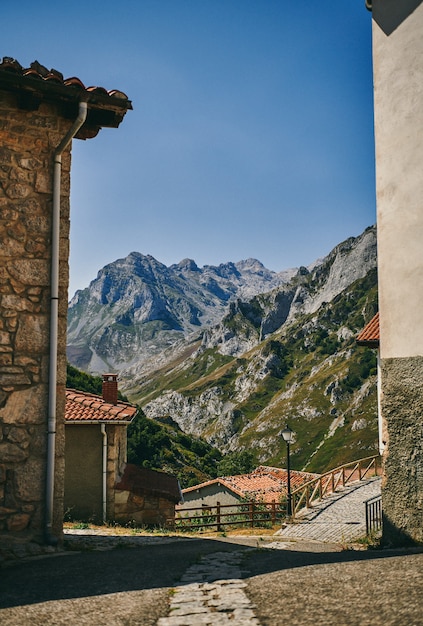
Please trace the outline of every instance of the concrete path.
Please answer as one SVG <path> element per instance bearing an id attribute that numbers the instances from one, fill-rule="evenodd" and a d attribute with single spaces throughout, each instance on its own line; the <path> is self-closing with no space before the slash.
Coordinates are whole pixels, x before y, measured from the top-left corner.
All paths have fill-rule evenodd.
<path id="1" fill-rule="evenodd" d="M 284 539 L 306 539 L 324 542 L 347 544 L 366 536 L 365 501 L 381 494 L 381 477 L 376 477 L 365 481 L 354 483 L 322 499 L 311 509 L 304 510 L 298 516 L 295 522 L 278 532 L 278 536 Z"/>

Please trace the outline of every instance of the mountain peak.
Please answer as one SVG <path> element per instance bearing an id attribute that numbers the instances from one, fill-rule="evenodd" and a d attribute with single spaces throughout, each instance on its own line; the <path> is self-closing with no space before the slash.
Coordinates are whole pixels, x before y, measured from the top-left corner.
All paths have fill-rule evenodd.
<path id="1" fill-rule="evenodd" d="M 87 288 L 76 294 L 69 305 L 68 322 L 68 357 L 71 363 L 85 370 L 97 373 L 105 369 L 120 371 L 133 367 L 139 372 L 156 364 L 158 358 L 166 362 L 165 350 L 175 352 L 178 345 L 187 347 L 185 342 L 207 331 L 209 347 L 218 343 L 221 354 L 238 354 L 300 313 L 309 313 L 318 309 L 323 302 L 329 302 L 346 287 L 376 265 L 376 236 L 374 227 L 367 230 L 359 237 L 349 239 L 335 247 L 318 266 L 282 272 L 271 271 L 255 258 L 199 268 L 193 259 L 186 258 L 169 268 L 151 256 L 132 251 L 127 257 L 104 266 Z M 236 336 L 221 324 L 231 302 L 239 302 L 236 308 L 256 330 L 250 332 L 247 338 Z M 269 295 L 252 301 L 257 296 Z"/>
<path id="2" fill-rule="evenodd" d="M 200 271 L 200 270 L 194 260 L 193 260 L 189 258 L 186 258 L 182 260 L 177 264 L 171 266 L 171 269 L 179 270 L 184 271 L 196 272 Z"/>

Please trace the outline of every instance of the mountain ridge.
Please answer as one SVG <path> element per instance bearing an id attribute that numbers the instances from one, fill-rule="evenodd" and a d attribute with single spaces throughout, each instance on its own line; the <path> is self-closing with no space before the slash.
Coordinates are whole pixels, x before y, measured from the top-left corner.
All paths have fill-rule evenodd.
<path id="1" fill-rule="evenodd" d="M 69 323 L 70 351 L 84 355 L 91 368 L 118 370 L 122 389 L 132 401 L 140 405 L 149 419 L 173 421 L 182 431 L 206 441 L 225 453 L 254 450 L 259 463 L 281 465 L 285 462 L 279 440 L 279 433 L 287 418 L 299 437 L 292 450 L 296 469 L 320 471 L 377 451 L 376 366 L 374 352 L 356 346 L 354 337 L 377 310 L 376 229 L 370 226 L 360 235 L 340 243 L 318 263 L 291 272 L 291 276 L 277 276 L 255 259 L 199 268 L 192 259 L 186 259 L 168 268 L 152 257 L 134 253 L 103 268 L 87 289 L 77 293 L 70 308 Z"/>
<path id="2" fill-rule="evenodd" d="M 228 303 L 236 297 L 249 297 L 285 283 L 295 271 L 272 272 L 256 259 L 248 259 L 234 263 L 230 262 L 216 266 L 206 265 L 200 269 L 192 259 L 185 259 L 179 263 L 167 267 L 150 255 L 133 252 L 127 256 L 103 267 L 88 288 L 76 292 L 69 304 L 68 325 L 68 358 L 72 364 L 94 374 L 111 368 L 119 370 L 138 359 L 142 348 L 146 360 L 152 355 L 157 355 L 168 345 L 175 344 L 206 326 L 212 325 L 220 319 Z M 159 333 L 161 337 L 160 345 L 155 345 Z"/>

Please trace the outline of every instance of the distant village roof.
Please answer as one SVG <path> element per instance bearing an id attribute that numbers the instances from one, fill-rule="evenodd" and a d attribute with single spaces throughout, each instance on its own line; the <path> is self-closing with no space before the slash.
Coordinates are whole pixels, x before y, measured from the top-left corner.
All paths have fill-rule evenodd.
<path id="1" fill-rule="evenodd" d="M 374 317 L 370 321 L 359 334 L 356 339 L 357 344 L 366 346 L 371 347 L 379 347 L 380 334 L 379 327 L 379 313 L 376 313 Z"/>
<path id="2" fill-rule="evenodd" d="M 65 423 L 70 424 L 83 424 L 108 423 L 129 424 L 135 416 L 137 412 L 137 407 L 125 402 L 118 401 L 118 403 L 114 404 L 104 401 L 101 396 L 70 389 L 66 389 Z"/>
<path id="3" fill-rule="evenodd" d="M 267 502 L 280 499 L 281 495 L 287 494 L 287 470 L 268 466 L 260 466 L 251 473 L 217 478 L 186 489 L 181 490 L 184 495 L 210 485 L 222 485 L 240 497 L 254 498 Z M 294 490 L 314 478 L 318 477 L 318 474 L 290 470 L 291 489 Z"/>
<path id="4" fill-rule="evenodd" d="M 82 139 L 94 137 L 102 127 L 118 127 L 127 111 L 132 108 L 132 103 L 123 92 L 116 90 L 107 90 L 102 87 L 92 86 L 86 87 L 82 81 L 76 77 L 64 78 L 63 74 L 54 69 L 48 69 L 37 61 L 32 62 L 29 68 L 25 68 L 16 60 L 10 57 L 4 57 L 0 62 L 0 88 L 17 94 L 19 107 L 30 111 L 37 110 L 43 101 L 53 101 L 59 105 L 61 113 L 65 118 L 76 119 L 78 112 L 78 102 L 85 101 L 88 105 L 87 119 L 76 137 Z"/>

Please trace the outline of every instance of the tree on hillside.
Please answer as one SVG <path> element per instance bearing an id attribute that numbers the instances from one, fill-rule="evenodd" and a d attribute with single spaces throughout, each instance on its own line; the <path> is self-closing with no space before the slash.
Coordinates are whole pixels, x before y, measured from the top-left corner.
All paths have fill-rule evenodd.
<path id="1" fill-rule="evenodd" d="M 218 472 L 219 476 L 228 476 L 249 473 L 255 469 L 256 461 L 254 454 L 250 451 L 244 450 L 239 452 L 233 452 L 226 455 L 218 464 Z"/>

